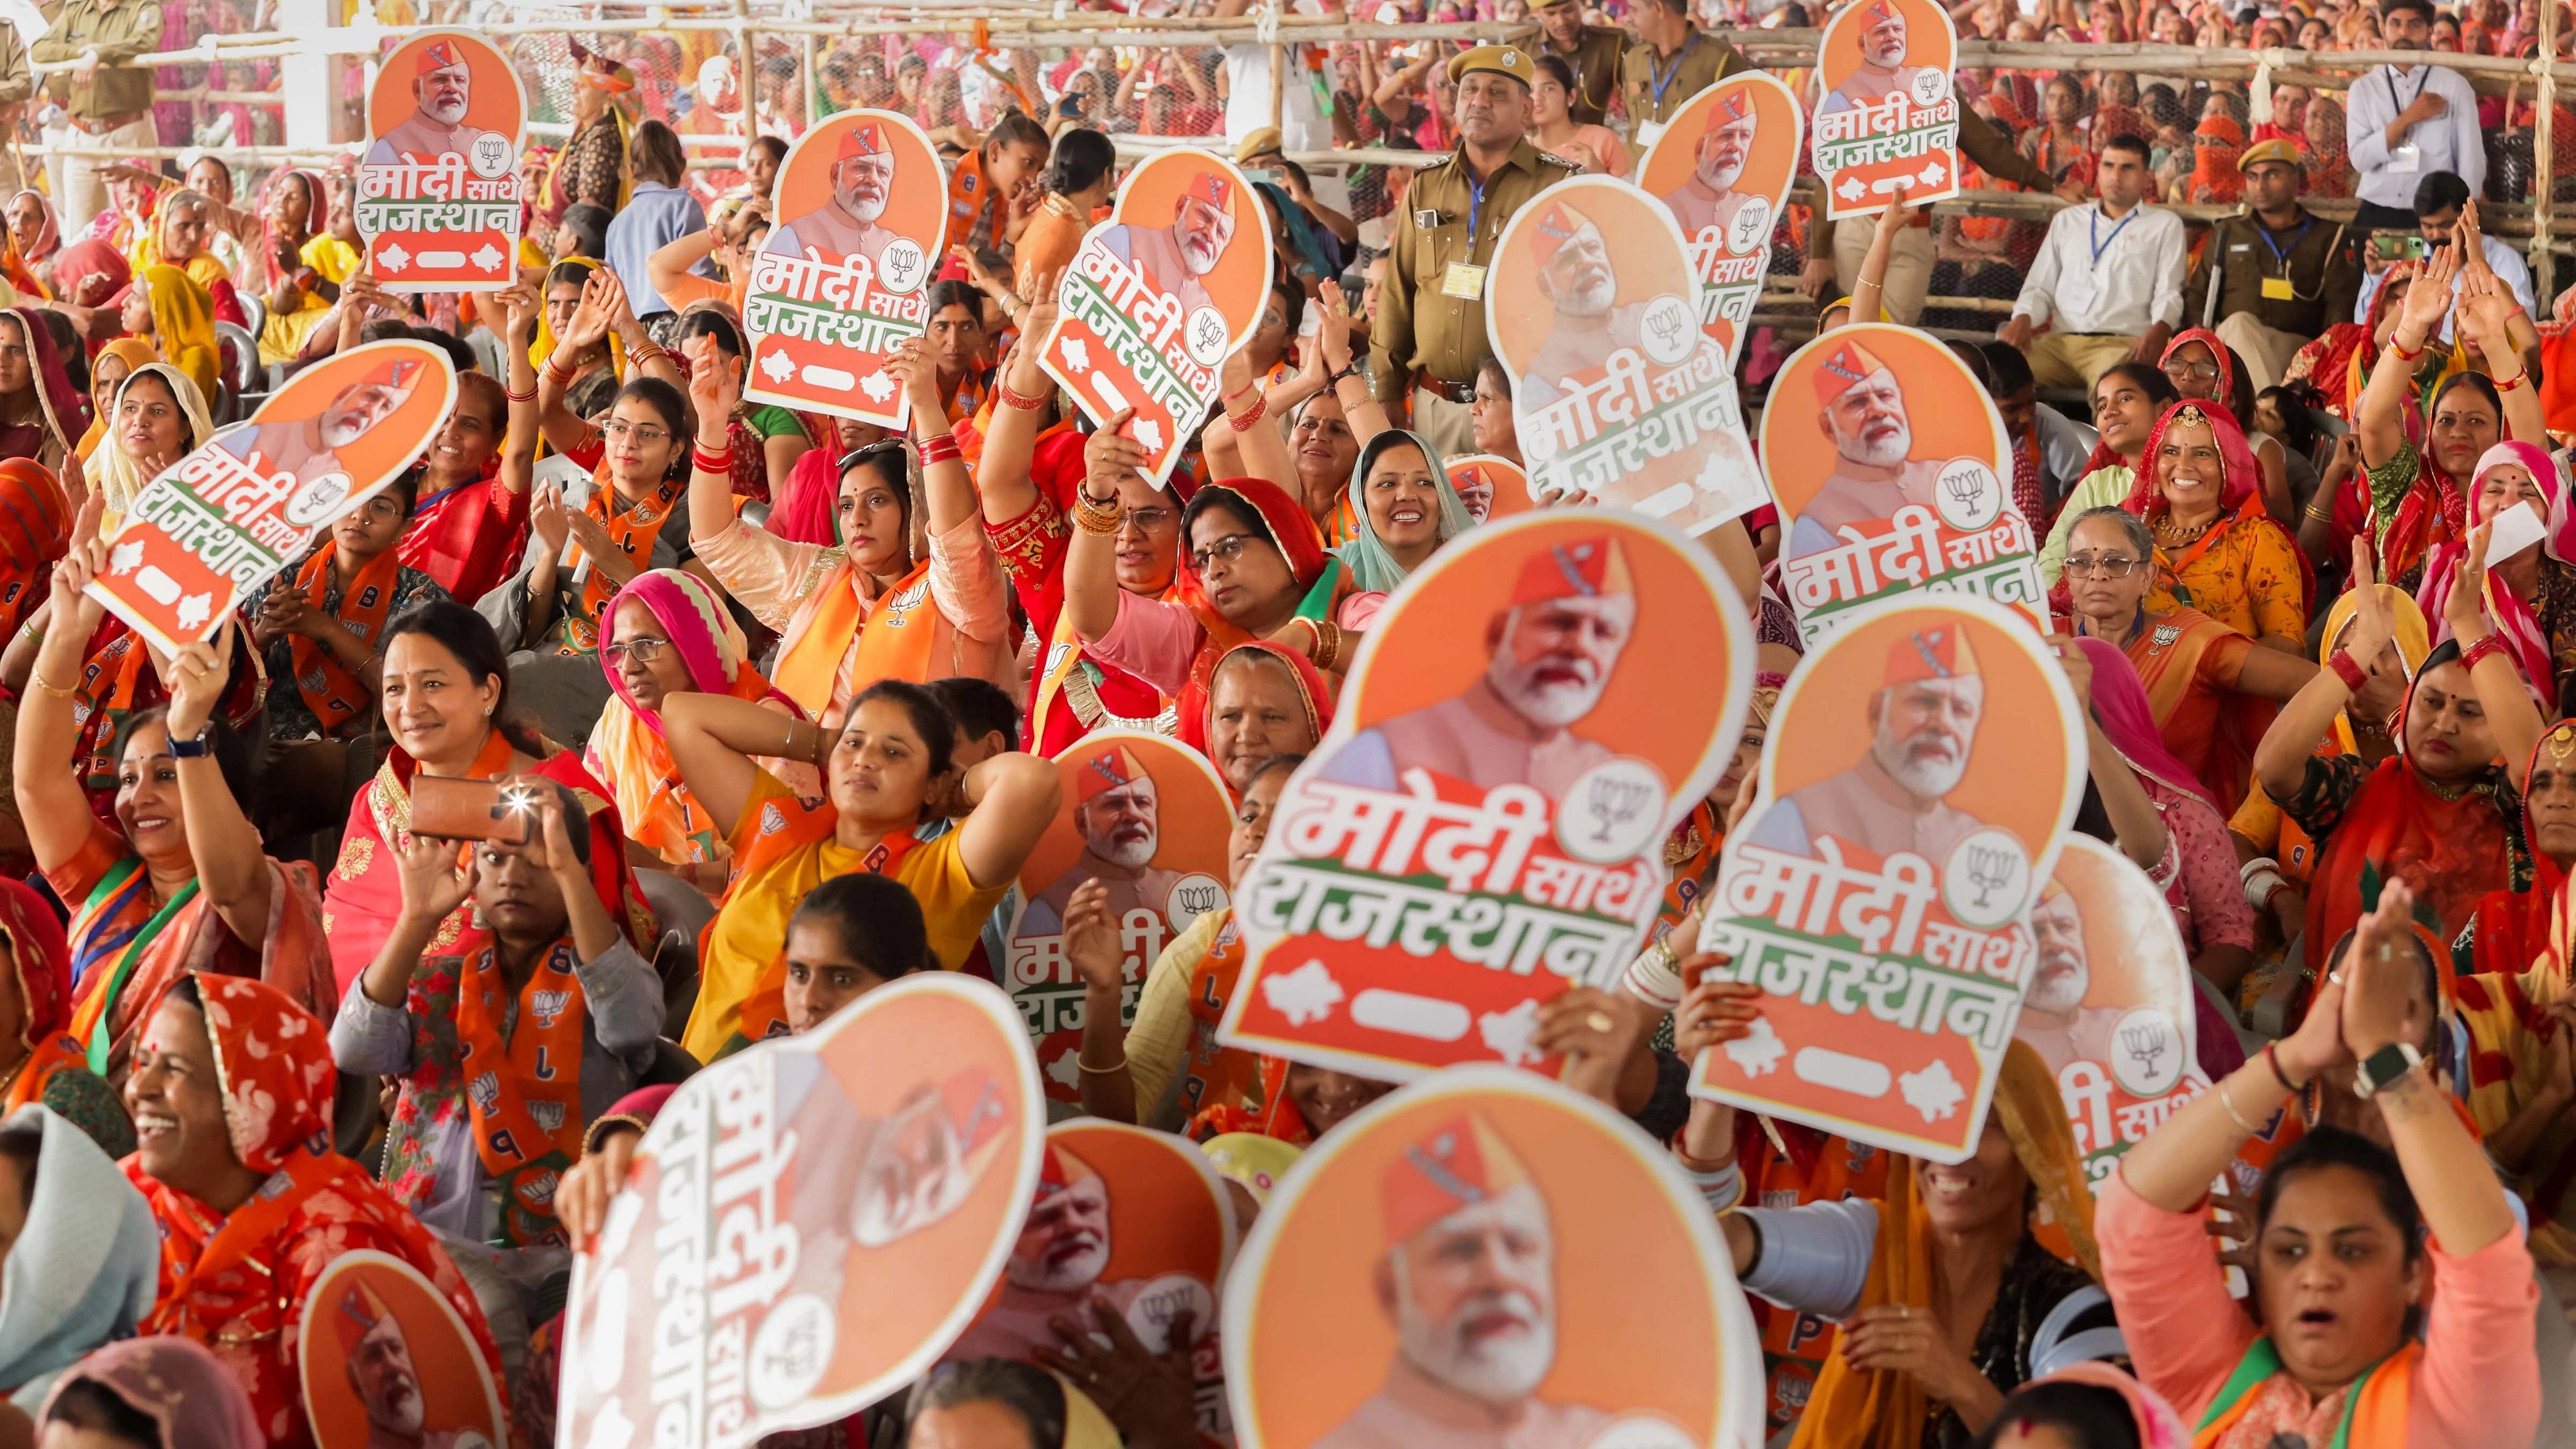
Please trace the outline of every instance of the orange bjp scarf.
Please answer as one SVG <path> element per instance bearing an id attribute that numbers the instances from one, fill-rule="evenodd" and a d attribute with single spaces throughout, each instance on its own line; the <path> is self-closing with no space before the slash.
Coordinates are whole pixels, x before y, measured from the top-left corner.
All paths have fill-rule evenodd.
<path id="1" fill-rule="evenodd" d="M 576 969 L 580 957 L 568 937 L 547 948 L 516 995 L 517 1027 L 505 1038 L 501 1029 L 506 1005 L 512 998 L 489 933 L 469 934 L 458 986 L 455 1023 L 461 1052 L 460 1065 L 476 1149 L 487 1173 L 501 1190 L 501 1235 L 514 1246 L 561 1237 L 552 1201 L 561 1174 L 582 1156 L 585 1127 L 580 1092 L 587 1001 Z"/>
<path id="2" fill-rule="evenodd" d="M 296 687 L 327 736 L 335 733 L 347 722 L 369 718 L 374 712 L 373 695 L 318 641 L 299 635 L 290 642 Z M 400 565 L 397 549 L 390 548 L 362 565 L 343 594 L 341 608 L 334 617 L 363 642 L 373 647 L 379 640 L 394 598 Z M 323 610 L 337 548 L 336 540 L 327 539 L 298 570 L 294 586 L 314 610 Z"/>
<path id="3" fill-rule="evenodd" d="M 663 478 L 648 496 L 628 505 L 618 494 L 604 456 L 594 473 L 592 486 L 583 511 L 602 526 L 617 549 L 640 569 L 649 567 L 658 536 L 686 491 L 687 478 Z M 618 589 L 594 563 L 582 586 L 580 614 L 567 621 L 568 654 L 596 650 L 607 607 Z"/>

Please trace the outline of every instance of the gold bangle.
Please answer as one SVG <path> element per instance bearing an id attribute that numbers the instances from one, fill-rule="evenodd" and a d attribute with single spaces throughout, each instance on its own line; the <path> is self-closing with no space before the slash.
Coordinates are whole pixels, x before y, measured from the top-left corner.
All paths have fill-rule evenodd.
<path id="1" fill-rule="evenodd" d="M 1115 496 L 1107 503 L 1096 502 L 1084 488 L 1076 487 L 1074 521 L 1082 532 L 1096 536 L 1114 535 L 1119 529 L 1124 513 L 1123 501 Z"/>
<path id="2" fill-rule="evenodd" d="M 1116 1062 L 1106 1067 L 1096 1067 L 1083 1060 L 1078 1051 L 1074 1062 L 1081 1073 L 1092 1075 L 1111 1075 L 1126 1069 L 1128 1065 L 1128 1059 L 1123 1052 Z"/>
<path id="3" fill-rule="evenodd" d="M 77 686 L 58 686 L 44 679 L 40 673 L 31 674 L 32 681 L 41 692 L 57 698 L 70 699 L 77 695 Z"/>
<path id="4" fill-rule="evenodd" d="M 2222 1079 L 2218 1085 L 2217 1095 L 2224 1109 L 2237 1128 L 2249 1137 L 2258 1135 L 2260 1129 L 2247 1121 L 2233 1102 L 2228 1090 L 2226 1081 Z"/>

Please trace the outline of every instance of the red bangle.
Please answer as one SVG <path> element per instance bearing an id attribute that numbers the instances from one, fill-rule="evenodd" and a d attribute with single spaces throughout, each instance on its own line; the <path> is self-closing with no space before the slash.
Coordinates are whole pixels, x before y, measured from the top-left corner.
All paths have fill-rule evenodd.
<path id="1" fill-rule="evenodd" d="M 2489 379 L 2499 394 L 2512 392 L 2526 385 L 2528 381 L 2528 369 L 2516 372 L 2510 379 Z"/>
<path id="2" fill-rule="evenodd" d="M 2364 687 L 2368 677 L 2366 668 L 2352 657 L 2348 650 L 2338 650 L 2329 658 L 2328 665 L 2350 691 L 2357 693 Z"/>
<path id="3" fill-rule="evenodd" d="M 1237 434 L 1246 431 L 1265 415 L 1268 395 L 1263 394 L 1248 411 L 1238 415 L 1229 412 L 1227 419 L 1228 424 Z"/>
<path id="4" fill-rule="evenodd" d="M 694 465 L 699 470 L 721 475 L 730 473 L 731 447 L 720 453 L 711 453 L 694 445 L 691 450 Z"/>
<path id="5" fill-rule="evenodd" d="M 524 392 L 513 390 L 504 383 L 505 398 L 512 403 L 531 401 L 537 397 L 537 388 L 532 386 Z"/>
<path id="6" fill-rule="evenodd" d="M 918 441 L 917 449 L 921 465 L 926 466 L 962 458 L 962 448 L 950 433 L 944 433 Z"/>
<path id="7" fill-rule="evenodd" d="M 2401 361 L 2412 362 L 2421 357 L 2430 343 L 2429 337 L 2425 344 L 2412 351 L 2407 350 L 2392 331 L 2387 345 L 2390 350 L 2394 352 Z"/>
<path id="8" fill-rule="evenodd" d="M 1032 396 L 1017 393 L 1005 382 L 996 382 L 999 400 L 1006 406 L 1019 411 L 1035 411 L 1045 406 L 1049 399 L 1044 393 Z"/>
<path id="9" fill-rule="evenodd" d="M 2492 632 L 2464 651 L 2462 657 L 2462 667 L 2472 672 L 2484 658 L 2505 653 L 2505 644 L 2500 631 Z"/>

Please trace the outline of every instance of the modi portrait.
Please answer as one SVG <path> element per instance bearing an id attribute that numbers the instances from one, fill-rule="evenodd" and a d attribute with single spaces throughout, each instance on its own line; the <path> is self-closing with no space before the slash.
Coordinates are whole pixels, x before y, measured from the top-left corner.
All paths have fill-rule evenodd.
<path id="1" fill-rule="evenodd" d="M 1101 232 L 1101 243 L 1161 291 L 1177 296 L 1184 316 L 1214 304 L 1206 278 L 1215 271 L 1235 237 L 1237 224 L 1232 210 L 1235 184 L 1229 176 L 1210 169 L 1189 175 L 1174 202 L 1170 222 L 1157 228 L 1122 222 Z"/>
<path id="2" fill-rule="evenodd" d="M 1984 714 L 1985 684 L 1974 648 L 1960 623 L 1947 622 L 1903 633 L 1888 651 L 1880 685 L 1867 699 L 1870 746 L 1849 768 L 1784 795 L 1763 812 L 1749 839 L 1753 844 L 1799 856 L 1816 856 L 1818 840 L 1832 837 L 1849 855 L 1856 850 L 1881 860 L 1903 851 L 1938 865 L 1985 823 L 1946 802 L 1965 778 Z"/>
<path id="3" fill-rule="evenodd" d="M 363 165 L 432 161 L 451 152 L 474 159 L 478 142 L 491 133 L 468 124 L 467 117 L 473 105 L 474 74 L 464 45 L 456 39 L 441 37 L 417 50 L 410 90 L 416 104 L 413 113 L 378 138 L 363 156 Z M 497 156 L 504 167 L 514 158 L 515 143 L 503 135 Z M 488 162 L 477 162 L 478 175 Z"/>
<path id="4" fill-rule="evenodd" d="M 828 198 L 820 205 L 790 219 L 772 231 L 763 250 L 768 254 L 802 257 L 810 250 L 823 260 L 864 256 L 873 268 L 880 267 L 886 248 L 901 235 L 882 223 L 894 193 L 897 158 L 885 125 L 871 118 L 843 129 L 828 170 Z"/>

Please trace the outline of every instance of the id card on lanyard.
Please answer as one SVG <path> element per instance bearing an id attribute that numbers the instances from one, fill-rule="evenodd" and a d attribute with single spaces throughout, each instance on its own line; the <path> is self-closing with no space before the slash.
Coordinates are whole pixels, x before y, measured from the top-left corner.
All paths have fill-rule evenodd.
<path id="1" fill-rule="evenodd" d="M 2422 151 L 2413 140 L 2411 126 L 2405 140 L 2390 149 L 2387 171 L 2392 174 L 2416 174 L 2422 169 Z M 2387 72 L 2386 81 L 2395 115 L 2402 115 L 2421 95 L 2430 78 L 2431 67 L 2418 67 L 2413 94 L 2402 101 L 2398 99 L 2396 73 L 2393 67 Z"/>

